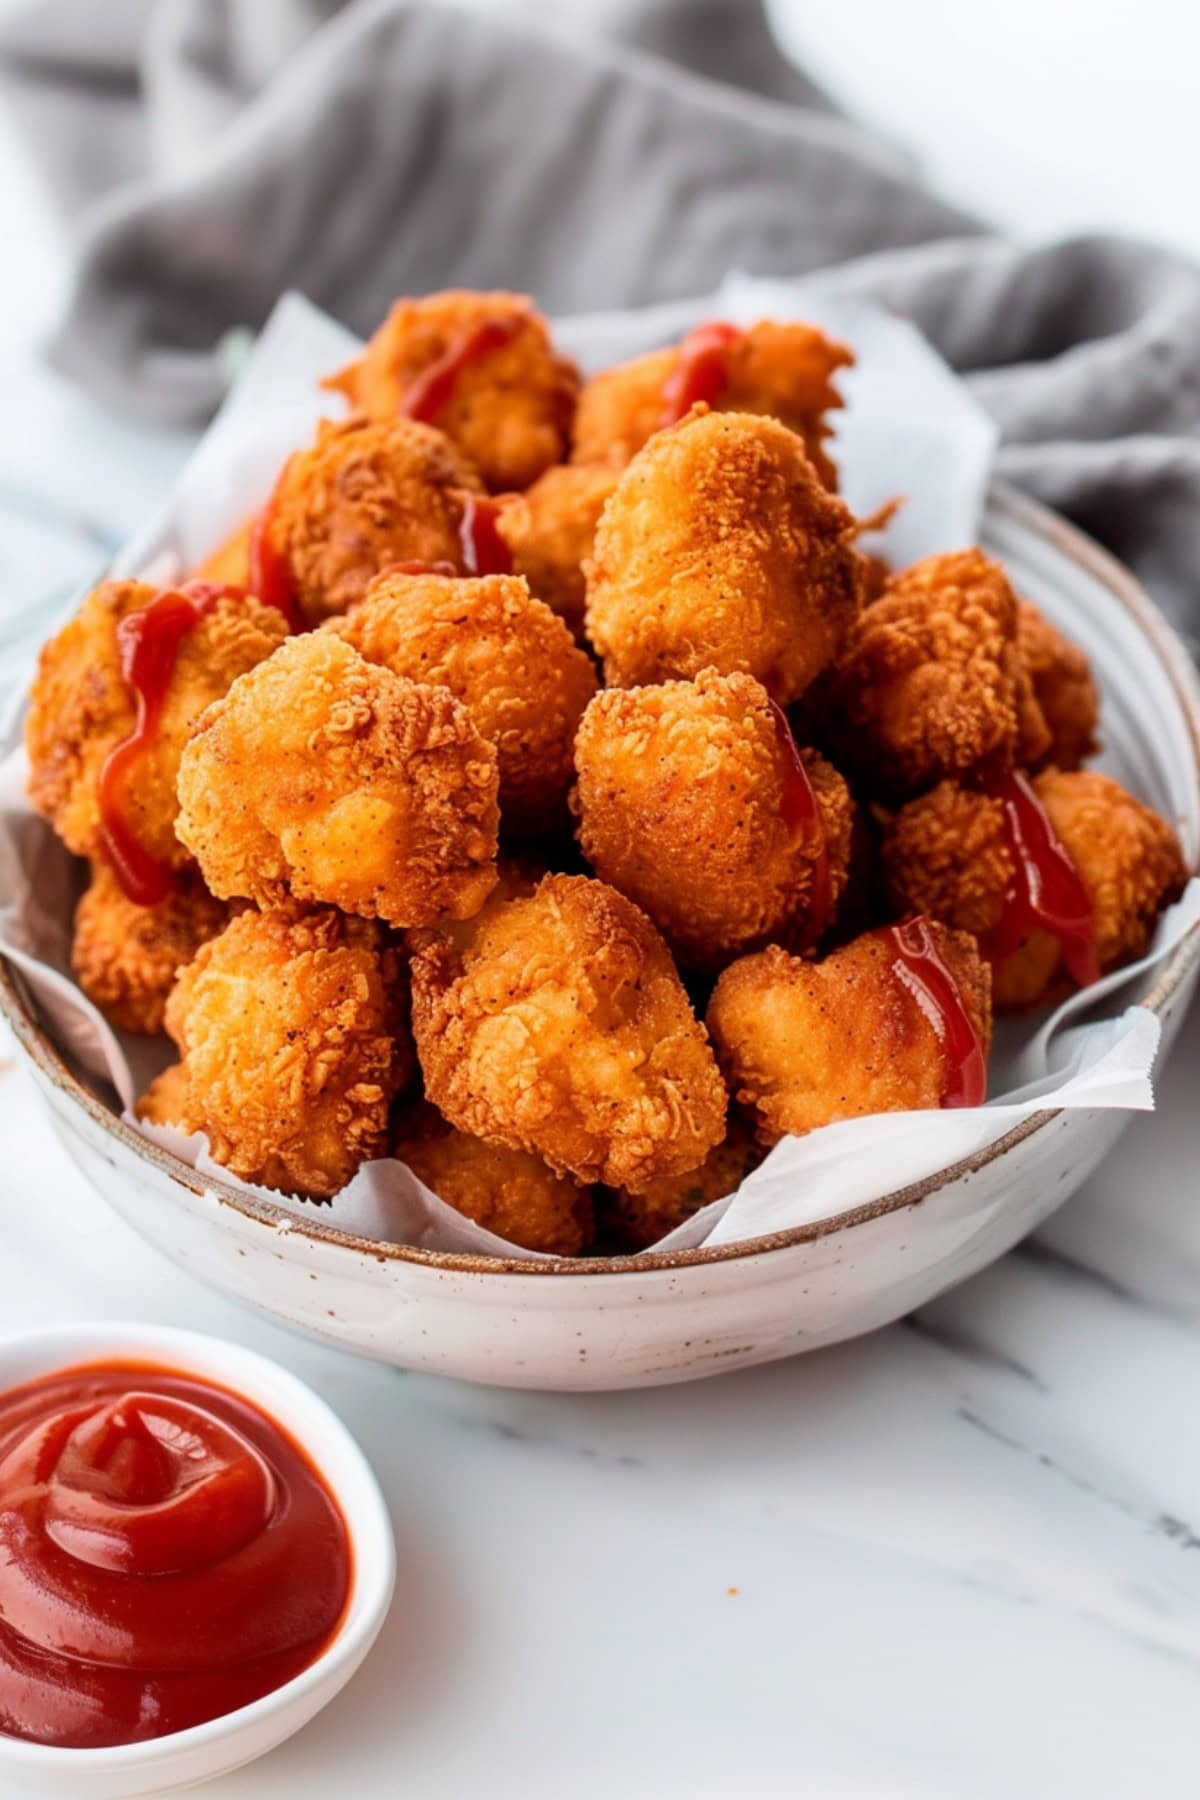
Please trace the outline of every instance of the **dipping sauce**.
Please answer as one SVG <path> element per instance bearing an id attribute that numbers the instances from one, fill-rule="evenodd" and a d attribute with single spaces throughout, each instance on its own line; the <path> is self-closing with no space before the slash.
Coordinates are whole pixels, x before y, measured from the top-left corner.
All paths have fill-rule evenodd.
<path id="1" fill-rule="evenodd" d="M 173 1733 L 231 1712 L 282 1686 L 314 1661 L 336 1634 L 350 1595 L 352 1554 L 344 1519 L 329 1489 L 292 1437 L 253 1404 L 205 1380 L 167 1369 L 132 1362 L 84 1366 L 49 1375 L 0 1396 L 0 1732 L 45 1745 L 80 1748 L 129 1744 Z"/>
<path id="2" fill-rule="evenodd" d="M 466 493 L 463 497 L 459 533 L 463 571 L 470 577 L 512 573 L 513 563 L 511 549 L 498 530 L 499 504 L 490 497 Z"/>
<path id="3" fill-rule="evenodd" d="M 715 407 L 723 396 L 728 378 L 728 352 L 743 334 L 739 328 L 728 322 L 716 320 L 700 324 L 685 334 L 679 345 L 679 360 L 663 384 L 660 429 L 678 423 L 699 400 Z"/>
<path id="4" fill-rule="evenodd" d="M 959 984 L 938 951 L 927 920 L 919 916 L 882 929 L 879 933 L 893 953 L 893 970 L 920 1007 L 939 1038 L 946 1061 L 946 1075 L 940 1103 L 945 1108 L 982 1106 L 986 1097 L 987 1059 L 985 1047 L 967 1006 Z"/>
<path id="5" fill-rule="evenodd" d="M 1077 986 L 1086 987 L 1099 978 L 1100 970 L 1096 952 L 1092 902 L 1076 867 L 1055 832 L 1052 823 L 1027 777 L 1017 770 L 982 784 L 982 791 L 1003 804 L 1007 842 L 1015 873 L 1005 894 L 1001 921 L 983 942 L 984 953 L 996 964 L 1016 952 L 1032 930 L 1040 928 L 1059 939 L 1065 968 Z"/>

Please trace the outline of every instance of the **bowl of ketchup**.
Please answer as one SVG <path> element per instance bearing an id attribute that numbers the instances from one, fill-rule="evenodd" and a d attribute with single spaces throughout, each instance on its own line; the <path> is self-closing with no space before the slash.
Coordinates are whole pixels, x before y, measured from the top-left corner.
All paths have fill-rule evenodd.
<path id="1" fill-rule="evenodd" d="M 394 1585 L 394 1547 L 386 1507 L 366 1458 L 326 1403 L 283 1368 L 236 1345 L 169 1328 L 106 1325 L 49 1330 L 0 1342 L 0 1774 L 24 1793 L 101 1800 L 155 1793 L 218 1775 L 269 1750 L 302 1726 L 340 1690 L 366 1656 L 386 1616 Z"/>

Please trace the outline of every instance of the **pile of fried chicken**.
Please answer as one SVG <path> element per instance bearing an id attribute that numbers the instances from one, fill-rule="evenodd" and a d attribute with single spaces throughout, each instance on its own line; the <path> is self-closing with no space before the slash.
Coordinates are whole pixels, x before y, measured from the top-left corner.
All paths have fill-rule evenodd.
<path id="1" fill-rule="evenodd" d="M 1097 749 L 1097 696 L 1085 655 L 1012 588 L 1002 566 L 974 547 L 894 571 L 864 551 L 827 450 L 838 375 L 852 353 L 804 323 L 702 324 L 679 343 L 582 380 L 529 300 L 512 294 L 451 292 L 399 303 L 356 361 L 327 379 L 349 408 L 287 460 L 268 504 L 176 587 L 105 581 L 43 650 L 26 723 L 32 802 L 91 873 L 76 914 L 73 965 L 83 989 L 117 1028 L 172 1037 L 179 1057 L 141 1098 L 140 1117 L 207 1133 L 216 1161 L 244 1180 L 318 1201 L 335 1195 L 367 1159 L 398 1157 L 451 1206 L 525 1249 L 576 1255 L 594 1240 L 643 1248 L 740 1183 L 779 1138 L 866 1113 L 982 1102 L 994 1009 L 1031 1008 L 1140 954 L 1187 874 L 1173 827 L 1086 760 Z"/>

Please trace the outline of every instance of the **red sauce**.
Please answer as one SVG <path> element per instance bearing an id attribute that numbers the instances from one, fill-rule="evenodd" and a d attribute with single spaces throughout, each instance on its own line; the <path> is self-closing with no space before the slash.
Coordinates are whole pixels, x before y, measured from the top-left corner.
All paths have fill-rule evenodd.
<path id="1" fill-rule="evenodd" d="M 946 1061 L 946 1075 L 940 1103 L 945 1108 L 980 1106 L 987 1096 L 987 1054 L 981 1034 L 975 1024 L 957 980 L 941 956 L 926 918 L 919 916 L 881 929 L 879 933 L 893 954 L 893 969 L 932 1025 L 940 1041 Z"/>
<path id="2" fill-rule="evenodd" d="M 100 831 L 104 851 L 126 896 L 136 904 L 149 907 L 163 901 L 171 890 L 172 872 L 146 849 L 129 825 L 123 806 L 126 780 L 155 734 L 181 643 L 206 611 L 221 597 L 245 598 L 244 589 L 191 581 L 178 588 L 163 588 L 149 603 L 119 620 L 115 632 L 122 677 L 135 696 L 136 718 L 132 731 L 108 753 L 97 777 Z"/>
<path id="3" fill-rule="evenodd" d="M 996 964 L 1015 952 L 1032 930 L 1039 927 L 1059 939 L 1067 972 L 1081 988 L 1099 979 L 1100 969 L 1096 952 L 1092 902 L 1078 872 L 1027 777 L 1019 771 L 982 783 L 982 791 L 1003 804 L 1008 845 L 1015 872 L 1005 895 L 1001 921 L 985 940 L 985 953 Z"/>
<path id="4" fill-rule="evenodd" d="M 327 1486 L 296 1443 L 268 1416 L 240 1397 L 186 1374 L 131 1362 L 63 1370 L 0 1396 L 0 1732 L 45 1745 L 88 1748 L 157 1738 L 226 1714 L 282 1686 L 314 1661 L 336 1633 L 349 1597 L 353 1557 L 343 1517 Z"/>
<path id="5" fill-rule="evenodd" d="M 291 464 L 290 457 L 281 472 L 272 495 L 252 526 L 248 550 L 249 591 L 264 604 L 282 612 L 292 633 L 302 630 L 304 622 L 300 614 L 294 582 L 286 556 L 277 547 L 274 529 L 282 484 Z"/>
<path id="6" fill-rule="evenodd" d="M 486 318 L 454 339 L 444 353 L 413 379 L 401 399 L 398 409 L 401 415 L 420 422 L 432 422 L 452 400 L 461 373 L 471 362 L 509 343 L 525 324 L 524 315 Z"/>
<path id="7" fill-rule="evenodd" d="M 702 401 L 711 406 L 717 405 L 724 392 L 728 375 L 728 351 L 744 335 L 739 328 L 725 321 L 715 320 L 697 325 L 683 337 L 678 348 L 678 361 L 662 387 L 662 408 L 659 427 L 668 427 L 682 419 L 696 403 Z"/>
<path id="8" fill-rule="evenodd" d="M 511 574 L 513 565 L 511 550 L 497 528 L 500 511 L 497 501 L 488 497 L 464 493 L 459 533 L 463 568 L 467 575 Z"/>
<path id="9" fill-rule="evenodd" d="M 768 700 L 783 765 L 781 813 L 785 823 L 795 834 L 802 831 L 815 833 L 817 843 L 813 863 L 812 890 L 806 917 L 806 936 L 814 943 L 820 938 L 828 921 L 831 908 L 830 875 L 824 823 L 817 797 L 783 709 L 774 700 Z"/>

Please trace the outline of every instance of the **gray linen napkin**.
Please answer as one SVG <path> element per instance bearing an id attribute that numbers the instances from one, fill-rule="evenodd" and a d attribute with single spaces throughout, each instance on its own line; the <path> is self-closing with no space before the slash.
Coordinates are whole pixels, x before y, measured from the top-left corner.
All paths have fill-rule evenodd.
<path id="1" fill-rule="evenodd" d="M 409 0 L 41 0 L 0 21 L 0 75 L 79 238 L 72 302 L 49 347 L 53 363 L 114 404 L 163 421 L 200 417 L 218 401 L 225 375 L 219 344 L 230 327 L 259 325 L 284 286 L 298 287 L 363 333 L 375 326 L 394 294 L 452 284 L 518 286 L 558 314 L 705 293 L 734 265 L 762 275 L 831 270 L 836 284 L 909 315 L 969 381 L 1002 427 L 1000 473 L 1074 517 L 1134 566 L 1181 623 L 1200 626 L 1200 270 L 1181 258 L 1125 239 L 1093 237 L 1030 249 L 1001 241 L 921 187 L 903 156 L 845 118 L 776 52 L 757 0 L 595 0 L 583 11 L 605 35 L 583 36 L 575 10 L 511 5 L 502 17 Z"/>

